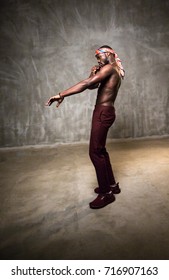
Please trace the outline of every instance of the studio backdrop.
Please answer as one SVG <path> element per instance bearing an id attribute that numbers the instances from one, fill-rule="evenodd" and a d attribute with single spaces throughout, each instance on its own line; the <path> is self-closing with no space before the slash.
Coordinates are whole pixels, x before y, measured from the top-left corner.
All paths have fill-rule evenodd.
<path id="1" fill-rule="evenodd" d="M 169 0 L 147 0 L 107 0 L 103 1 L 99 0 L 2 0 L 0 4 L 0 147 L 45 144 L 81 142 L 89 141 L 92 112 L 95 102 L 97 91 L 87 90 L 79 94 L 66 98 L 57 110 L 54 103 L 51 107 L 45 107 L 44 105 L 48 98 L 84 79 L 89 76 L 91 67 L 97 63 L 94 54 L 95 49 L 105 44 L 111 46 L 118 54 L 122 61 L 126 74 L 115 103 L 117 118 L 113 128 L 109 131 L 109 138 L 113 139 L 145 137 L 169 135 L 169 85 L 168 81 L 169 75 L 169 32 Z"/>

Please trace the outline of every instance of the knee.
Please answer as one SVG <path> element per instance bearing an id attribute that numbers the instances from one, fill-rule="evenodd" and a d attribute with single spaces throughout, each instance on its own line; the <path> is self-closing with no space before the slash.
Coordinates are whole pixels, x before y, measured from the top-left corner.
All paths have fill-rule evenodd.
<path id="1" fill-rule="evenodd" d="M 92 161 L 94 153 L 94 152 L 92 148 L 90 146 L 89 151 L 89 156 Z"/>
<path id="2" fill-rule="evenodd" d="M 103 154 L 104 156 L 104 148 L 99 147 L 95 148 L 90 147 L 89 152 L 90 159 L 93 161 L 95 159 L 102 156 Z"/>

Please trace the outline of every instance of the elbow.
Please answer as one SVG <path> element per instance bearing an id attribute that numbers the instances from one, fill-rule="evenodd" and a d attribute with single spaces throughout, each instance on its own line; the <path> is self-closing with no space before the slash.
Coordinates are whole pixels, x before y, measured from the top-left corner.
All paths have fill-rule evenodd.
<path id="1" fill-rule="evenodd" d="M 92 76 L 94 77 L 88 78 L 86 81 L 88 90 L 89 89 L 93 89 L 98 88 L 99 84 L 98 78 L 95 77 L 97 76 Z"/>
<path id="2" fill-rule="evenodd" d="M 89 78 L 83 81 L 82 84 L 83 90 L 88 89 L 92 89 L 90 90 L 97 88 L 98 88 L 99 84 L 98 82 L 93 81 L 93 77 L 91 78 Z"/>
<path id="3" fill-rule="evenodd" d="M 88 86 L 88 89 L 91 90 L 95 89 L 99 87 L 99 83 L 96 84 Z"/>

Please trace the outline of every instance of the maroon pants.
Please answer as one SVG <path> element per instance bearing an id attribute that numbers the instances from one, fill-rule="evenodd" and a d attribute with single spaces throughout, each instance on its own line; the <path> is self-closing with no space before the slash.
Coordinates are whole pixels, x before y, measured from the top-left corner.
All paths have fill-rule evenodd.
<path id="1" fill-rule="evenodd" d="M 113 106 L 110 106 L 96 105 L 93 113 L 92 124 L 90 141 L 89 154 L 92 162 L 95 168 L 97 178 L 99 187 L 101 193 L 109 192 L 110 190 L 110 185 L 116 184 L 115 180 L 110 161 L 108 152 L 107 152 L 105 147 L 108 130 L 115 120 L 115 110 Z"/>

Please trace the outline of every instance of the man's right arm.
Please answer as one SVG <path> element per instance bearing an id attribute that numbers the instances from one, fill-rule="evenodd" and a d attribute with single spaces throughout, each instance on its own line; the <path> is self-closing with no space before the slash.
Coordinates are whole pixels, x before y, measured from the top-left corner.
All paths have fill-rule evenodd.
<path id="1" fill-rule="evenodd" d="M 60 93 L 60 97 L 65 97 L 76 94 L 82 92 L 90 87 L 95 85 L 96 84 L 100 83 L 109 76 L 112 75 L 112 74 L 114 70 L 112 66 L 113 65 L 108 64 L 101 68 L 95 75 L 84 80 L 75 85 L 68 89 L 61 92 Z"/>
<path id="2" fill-rule="evenodd" d="M 85 90 L 96 84 L 100 83 L 109 76 L 112 75 L 113 71 L 114 71 L 111 65 L 106 65 L 98 72 L 93 76 L 86 79 L 73 86 L 70 88 L 59 93 L 59 95 L 54 96 L 50 98 L 46 104 L 48 106 L 50 106 L 54 101 L 58 101 L 58 106 L 63 101 L 64 97 L 70 96 L 84 91 Z"/>

